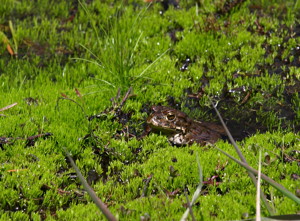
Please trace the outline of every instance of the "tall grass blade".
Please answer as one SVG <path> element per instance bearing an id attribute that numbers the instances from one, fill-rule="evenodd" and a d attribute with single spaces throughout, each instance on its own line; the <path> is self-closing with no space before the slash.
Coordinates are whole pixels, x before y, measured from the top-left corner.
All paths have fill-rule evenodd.
<path id="1" fill-rule="evenodd" d="M 296 0 L 294 7 L 295 11 L 296 10 L 300 8 L 300 0 Z"/>
<path id="2" fill-rule="evenodd" d="M 181 221 L 183 221 L 187 220 L 188 214 L 190 213 L 190 209 L 193 205 L 197 199 L 200 195 L 202 187 L 203 187 L 203 177 L 202 168 L 200 164 L 200 161 L 198 155 L 197 156 L 197 160 L 199 175 L 200 182 L 196 190 L 193 195 L 192 200 L 190 203 L 188 201 L 189 206 L 181 218 Z"/>
<path id="3" fill-rule="evenodd" d="M 286 196 L 297 203 L 300 204 L 300 198 L 299 198 L 284 187 L 273 180 L 267 176 L 265 174 L 261 173 L 261 178 L 272 186 Z M 233 160 L 237 163 L 243 167 L 248 171 L 256 175 L 258 175 L 258 171 L 251 167 L 247 164 L 243 162 L 240 161 L 224 151 L 219 148 L 215 147 L 216 149 L 224 154 L 228 157 Z"/>
<path id="4" fill-rule="evenodd" d="M 241 151 L 234 140 L 232 136 L 219 112 L 214 104 L 210 98 L 210 101 L 221 122 L 228 136 L 230 141 L 234 147 L 238 155 L 242 162 L 248 165 L 247 161 L 246 160 Z M 263 192 L 261 191 L 260 190 L 260 195 L 262 200 L 270 215 L 274 215 L 275 213 L 274 209 L 270 206 Z M 257 188 L 257 182 L 256 178 L 251 172 L 247 171 L 248 174 L 256 188 Z"/>
<path id="5" fill-rule="evenodd" d="M 261 181 L 260 183 L 261 179 L 261 149 L 259 152 L 259 161 L 258 170 L 257 187 L 256 204 L 256 221 L 261 221 L 260 204 L 260 199 Z"/>
<path id="6" fill-rule="evenodd" d="M 90 187 L 85 179 L 82 175 L 79 169 L 74 162 L 68 151 L 64 148 L 66 155 L 70 162 L 72 166 L 75 170 L 77 175 L 81 182 L 84 188 L 88 193 L 91 198 L 96 205 L 105 216 L 107 219 L 108 220 L 113 221 L 117 221 L 117 220 L 113 214 L 111 213 L 107 207 L 100 199 L 96 194 L 92 188 Z"/>

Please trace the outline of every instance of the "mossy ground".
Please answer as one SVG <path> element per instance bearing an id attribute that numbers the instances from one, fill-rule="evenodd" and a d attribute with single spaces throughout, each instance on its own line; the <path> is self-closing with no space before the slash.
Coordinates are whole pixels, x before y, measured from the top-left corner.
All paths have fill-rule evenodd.
<path id="1" fill-rule="evenodd" d="M 263 154 L 263 172 L 294 193 L 299 190 L 299 175 L 300 63 L 300 1 L 220 1 L 179 1 L 179 7 L 154 3 L 149 6 L 141 1 L 125 1 L 118 3 L 111 1 L 88 1 L 81 3 L 74 1 L 21 1 L 3 0 L 0 6 L 0 50 L 0 108 L 16 102 L 16 106 L 0 113 L 0 160 L 1 164 L 0 207 L 0 220 L 84 220 L 98 220 L 103 217 L 84 191 L 66 159 L 63 147 L 70 151 L 78 166 L 99 196 L 120 220 L 179 220 L 187 206 L 185 191 L 190 198 L 199 183 L 199 173 L 195 155 L 199 156 L 205 181 L 216 177 L 211 183 L 206 185 L 193 210 L 197 220 L 232 220 L 255 216 L 255 189 L 245 170 L 210 146 L 202 147 L 195 144 L 188 147 L 172 147 L 163 135 L 151 134 L 140 141 L 135 138 L 143 133 L 143 126 L 151 105 L 158 104 L 173 106 L 184 111 L 194 118 L 209 121 L 218 121 L 206 97 L 212 97 L 239 143 L 249 164 L 257 169 L 259 149 Z M 279 215 L 300 212 L 300 206 L 282 195 L 264 182 L 262 188 Z M 129 88 L 133 87 L 135 96 L 128 99 L 121 110 L 109 111 L 111 100 L 121 88 L 121 98 Z M 220 140 L 215 145 L 236 156 L 232 147 L 227 141 Z M 31 143 L 27 140 L 32 136 L 51 132 L 51 136 L 38 138 Z M 7 46 L 7 41 L 17 55 L 10 55 Z M 103 113 L 89 121 L 86 117 Z M 67 97 L 78 103 L 61 99 Z M 267 216 L 267 211 L 263 208 L 262 215 Z"/>

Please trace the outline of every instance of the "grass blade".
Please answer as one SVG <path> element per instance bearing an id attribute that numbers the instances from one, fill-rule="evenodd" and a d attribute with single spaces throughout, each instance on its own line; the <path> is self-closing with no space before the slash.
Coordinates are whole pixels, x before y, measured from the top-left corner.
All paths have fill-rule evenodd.
<path id="1" fill-rule="evenodd" d="M 115 221 L 117 220 L 114 216 L 108 209 L 104 203 L 99 199 L 94 191 L 88 184 L 84 177 L 82 175 L 79 169 L 74 162 L 68 151 L 64 148 L 65 150 L 65 152 L 72 166 L 75 170 L 77 175 L 81 182 L 84 188 L 88 193 L 89 195 L 100 210 L 105 216 L 108 219 L 106 220 Z"/>
<path id="2" fill-rule="evenodd" d="M 240 149 L 239 148 L 233 138 L 224 121 L 216 107 L 213 103 L 211 99 L 210 100 L 210 101 L 221 122 L 228 136 L 230 141 L 234 147 L 238 155 L 242 162 L 248 165 L 248 164 Z M 261 191 L 260 190 L 260 195 L 262 200 L 268 211 L 270 215 L 274 215 L 275 213 L 274 209 L 270 206 L 263 192 Z M 257 183 L 256 178 L 252 173 L 247 170 L 248 174 L 257 189 Z"/>
<path id="3" fill-rule="evenodd" d="M 190 209 L 193 205 L 199 196 L 200 196 L 201 190 L 203 186 L 203 177 L 202 168 L 200 164 L 200 162 L 197 154 L 197 161 L 199 173 L 199 176 L 200 182 L 196 190 L 193 195 L 192 200 L 191 202 L 188 202 L 188 207 L 185 212 L 181 218 L 181 221 L 185 221 L 187 218 L 189 213 L 191 213 Z"/>
<path id="4" fill-rule="evenodd" d="M 136 80 L 142 77 L 149 68 L 153 65 L 165 55 L 170 49 L 170 48 L 165 51 L 155 60 L 142 71 L 139 75 L 135 77 L 135 81 Z"/>
<path id="5" fill-rule="evenodd" d="M 300 199 L 284 187 L 273 180 L 267 176 L 265 174 L 261 173 L 261 178 L 283 194 L 297 203 L 300 204 Z M 247 164 L 243 162 L 240 161 L 224 151 L 219 148 L 215 147 L 216 149 L 224 154 L 228 157 L 233 160 L 240 165 L 245 168 L 250 172 L 253 174 L 258 175 L 258 171 L 251 167 Z"/>
<path id="6" fill-rule="evenodd" d="M 258 173 L 257 184 L 257 188 L 256 205 L 256 221 L 260 221 L 261 220 L 260 209 L 260 193 L 261 187 L 260 189 L 261 183 L 261 155 L 261 149 L 259 152 L 259 158 Z"/>

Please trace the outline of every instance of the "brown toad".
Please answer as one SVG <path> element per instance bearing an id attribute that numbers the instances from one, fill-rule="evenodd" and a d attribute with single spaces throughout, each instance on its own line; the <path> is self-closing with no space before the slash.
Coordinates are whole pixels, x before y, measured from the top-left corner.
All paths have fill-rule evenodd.
<path id="1" fill-rule="evenodd" d="M 147 119 L 148 129 L 149 131 L 160 132 L 163 134 L 167 135 L 170 142 L 175 145 L 187 145 L 191 144 L 195 142 L 202 145 L 208 143 L 214 143 L 224 135 L 226 134 L 222 126 L 213 123 L 205 122 L 199 122 L 192 119 L 188 117 L 185 113 L 175 109 L 169 107 L 163 106 L 153 106 L 152 108 L 153 112 L 149 116 Z"/>

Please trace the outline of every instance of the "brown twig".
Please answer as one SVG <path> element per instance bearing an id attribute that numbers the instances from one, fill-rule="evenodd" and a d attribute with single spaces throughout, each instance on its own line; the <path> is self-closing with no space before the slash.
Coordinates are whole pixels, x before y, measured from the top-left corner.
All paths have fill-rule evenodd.
<path id="1" fill-rule="evenodd" d="M 150 177 L 149 175 L 145 181 L 145 183 L 141 197 L 145 197 L 147 195 L 147 191 L 151 180 L 152 180 L 153 174 L 150 175 Z"/>
<path id="2" fill-rule="evenodd" d="M 123 98 L 120 104 L 120 108 L 122 108 L 126 100 L 129 98 L 132 91 L 132 87 L 130 87 Z"/>
<path id="3" fill-rule="evenodd" d="M 0 112 L 11 108 L 17 105 L 19 103 L 14 103 L 12 104 L 0 109 Z"/>

